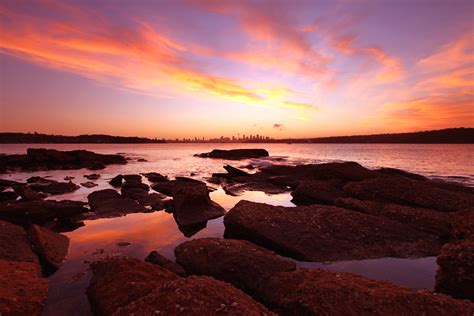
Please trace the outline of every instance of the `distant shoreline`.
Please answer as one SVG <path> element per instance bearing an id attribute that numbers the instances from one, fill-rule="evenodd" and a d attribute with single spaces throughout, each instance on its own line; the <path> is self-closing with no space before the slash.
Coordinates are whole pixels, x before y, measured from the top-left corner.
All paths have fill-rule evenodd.
<path id="1" fill-rule="evenodd" d="M 363 135 L 322 137 L 312 138 L 298 138 L 250 140 L 234 140 L 227 138 L 221 139 L 201 140 L 203 139 L 188 140 L 154 139 L 139 137 L 128 137 L 104 135 L 86 135 L 72 136 L 52 135 L 33 133 L 0 133 L 0 144 L 134 144 L 175 143 L 242 144 L 308 144 L 318 143 L 325 144 L 474 144 L 474 128 L 451 128 L 447 129 L 406 133 Z"/>

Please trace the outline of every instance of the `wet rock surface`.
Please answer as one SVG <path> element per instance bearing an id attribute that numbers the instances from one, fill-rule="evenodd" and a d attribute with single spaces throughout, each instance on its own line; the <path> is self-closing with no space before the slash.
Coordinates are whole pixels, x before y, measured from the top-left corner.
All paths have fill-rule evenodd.
<path id="1" fill-rule="evenodd" d="M 193 315 L 216 315 L 222 313 L 233 315 L 265 315 L 270 314 L 267 309 L 242 292 L 226 283 L 207 277 L 195 277 L 181 278 L 165 269 L 133 258 L 113 258 L 92 264 L 93 276 L 88 291 L 88 296 L 95 313 L 102 315 L 129 315 L 133 313 L 143 315 L 163 314 L 168 315 L 186 314 Z"/>
<path id="2" fill-rule="evenodd" d="M 80 187 L 75 184 L 71 182 L 60 182 L 53 180 L 40 177 L 32 177 L 27 180 L 28 184 L 28 188 L 29 188 L 37 192 L 41 192 L 50 194 L 55 195 L 64 194 L 76 191 Z"/>
<path id="3" fill-rule="evenodd" d="M 54 232 L 48 229 L 33 224 L 28 230 L 28 237 L 33 247 L 33 249 L 38 256 L 43 266 L 43 270 L 46 274 L 50 274 L 58 269 L 63 263 L 68 252 L 69 244 L 69 238 L 64 235 Z"/>
<path id="4" fill-rule="evenodd" d="M 187 275 L 186 271 L 182 268 L 182 266 L 174 262 L 163 256 L 159 253 L 156 251 L 152 251 L 145 259 L 145 261 L 159 266 L 168 270 L 182 277 L 188 276 Z"/>
<path id="5" fill-rule="evenodd" d="M 263 301 L 281 315 L 420 315 L 471 315 L 474 311 L 474 304 L 467 301 L 456 300 L 444 295 L 437 295 L 427 291 L 409 289 L 405 287 L 397 286 L 387 282 L 373 280 L 347 273 L 335 273 L 320 269 L 300 269 L 295 271 L 275 274 L 269 277 L 259 293 Z"/>
<path id="6" fill-rule="evenodd" d="M 186 226 L 197 224 L 208 221 L 208 220 L 222 216 L 225 214 L 225 210 L 218 204 L 212 201 L 209 196 L 209 193 L 206 186 L 198 185 L 192 185 L 187 187 L 183 187 L 174 191 L 173 194 L 173 210 L 176 221 L 179 225 Z"/>
<path id="7" fill-rule="evenodd" d="M 136 201 L 130 198 L 121 196 L 118 192 L 112 189 L 105 189 L 103 190 L 95 191 L 88 195 L 88 200 L 91 210 L 91 211 L 95 212 L 98 217 L 112 217 L 121 216 L 129 213 L 148 212 L 148 210 L 143 206 Z"/>
<path id="8" fill-rule="evenodd" d="M 181 244 L 175 248 L 176 261 L 190 274 L 199 275 L 207 275 L 226 282 L 230 283 L 248 293 L 254 293 L 263 280 L 269 275 L 279 272 L 283 272 L 295 270 L 295 263 L 289 260 L 281 258 L 271 251 L 251 243 L 247 241 L 215 238 L 201 238 L 186 242 Z"/>
<path id="9" fill-rule="evenodd" d="M 245 239 L 273 250 L 281 254 L 305 261 L 329 261 L 392 257 L 424 257 L 438 254 L 442 244 L 436 236 L 414 229 L 408 225 L 392 220 L 332 206 L 317 205 L 287 208 L 246 201 L 241 201 L 227 213 L 224 219 L 225 231 L 225 236 L 229 238 Z"/>
<path id="10" fill-rule="evenodd" d="M 160 173 L 155 172 L 152 172 L 148 173 L 144 173 L 143 176 L 145 176 L 148 180 L 149 181 L 153 183 L 165 181 L 168 181 L 168 179 L 167 177 L 160 174 Z"/>
<path id="11" fill-rule="evenodd" d="M 48 283 L 47 279 L 40 278 L 38 268 L 36 264 L 29 262 L 12 261 L 0 259 L 0 312 L 3 315 L 41 315 L 47 298 L 48 288 Z"/>
<path id="12" fill-rule="evenodd" d="M 334 180 L 317 180 L 315 181 L 301 181 L 296 188 L 291 194 L 293 198 L 292 202 L 298 205 L 325 204 L 332 205 L 339 198 L 346 197 L 347 195 L 340 187 L 342 181 Z"/>
<path id="13" fill-rule="evenodd" d="M 26 232 L 24 228 L 20 226 L 16 225 L 0 220 L 0 259 L 4 260 L 22 262 L 27 262 L 32 263 L 38 267 L 39 267 L 38 260 L 35 254 L 33 253 L 31 245 Z"/>
<path id="14" fill-rule="evenodd" d="M 34 201 L 17 201 L 9 203 L 0 204 L 0 219 L 2 219 L 19 225 L 26 226 L 33 224 L 44 225 L 49 224 L 58 227 L 59 230 L 61 226 L 68 226 L 72 223 L 77 222 L 87 210 L 84 206 L 85 203 L 78 201 L 73 201 L 65 200 L 61 201 L 51 200 L 38 200 Z"/>
<path id="15" fill-rule="evenodd" d="M 268 157 L 270 153 L 264 149 L 243 149 L 221 150 L 215 149 L 208 153 L 196 154 L 195 156 L 203 158 L 213 158 L 233 160 L 238 160 L 242 159 L 255 158 Z"/>
<path id="16" fill-rule="evenodd" d="M 126 164 L 127 162 L 123 156 L 119 155 L 109 155 L 99 154 L 89 151 L 84 150 L 62 151 L 51 149 L 40 149 L 28 148 L 26 154 L 6 155 L 0 156 L 0 165 L 2 165 L 5 170 L 22 170 L 27 171 L 50 170 L 62 170 L 87 168 L 93 170 L 101 169 L 109 164 Z"/>

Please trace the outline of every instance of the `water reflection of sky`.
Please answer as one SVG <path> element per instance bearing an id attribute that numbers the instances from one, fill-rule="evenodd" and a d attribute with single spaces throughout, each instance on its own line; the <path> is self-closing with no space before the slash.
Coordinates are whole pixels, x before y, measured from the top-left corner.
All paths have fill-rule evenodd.
<path id="1" fill-rule="evenodd" d="M 118 174 L 139 173 L 155 171 L 170 176 L 191 176 L 203 181 L 214 172 L 223 172 L 222 165 L 228 164 L 238 167 L 250 164 L 261 166 L 273 163 L 310 163 L 343 160 L 357 161 L 368 167 L 390 166 L 445 179 L 453 176 L 462 178 L 451 178 L 469 184 L 473 183 L 474 171 L 470 161 L 474 160 L 473 154 L 468 145 L 336 145 L 289 145 L 283 144 L 265 145 L 271 154 L 286 159 L 266 159 L 242 161 L 227 161 L 196 158 L 192 154 L 208 151 L 217 146 L 212 144 L 192 145 L 160 144 L 120 145 L 49 145 L 47 146 L 64 150 L 83 148 L 103 153 L 113 153 L 124 152 L 131 160 L 127 165 L 111 166 L 99 171 L 101 175 L 96 187 L 89 189 L 83 187 L 72 193 L 50 198 L 87 201 L 87 196 L 90 192 L 111 187 L 106 181 Z M 89 281 L 88 262 L 109 255 L 128 255 L 143 259 L 153 250 L 157 250 L 167 257 L 174 258 L 173 250 L 179 243 L 188 240 L 178 228 L 171 214 L 160 211 L 152 213 L 127 215 L 123 217 L 85 221 L 85 226 L 66 234 L 71 240 L 67 261 L 50 279 L 49 301 L 44 315 L 82 315 L 90 313 L 85 291 Z M 297 263 L 302 267 L 321 267 L 336 271 L 352 272 L 372 278 L 385 280 L 415 288 L 433 289 L 436 269 L 435 257 L 414 259 L 387 258 L 329 263 Z M 267 195 L 261 192 L 248 192 L 238 197 L 228 196 L 217 186 L 209 184 L 219 189 L 211 193 L 211 199 L 229 210 L 241 199 L 283 206 L 293 206 L 290 194 Z M 94 172 L 82 170 L 48 171 L 29 173 L 19 172 L 0 176 L 9 179 L 23 181 L 32 176 L 45 176 L 62 181 L 65 176 L 74 176 L 73 182 L 78 183 L 89 181 L 82 176 Z M 208 221 L 207 226 L 191 238 L 210 237 L 222 237 L 224 232 L 223 218 Z M 28 145 L 3 145 L 2 153 L 23 153 Z M 240 145 L 226 145 L 218 147 L 261 147 L 254 144 Z M 136 158 L 145 158 L 149 162 L 137 162 Z M 117 246 L 121 242 L 128 242 L 128 246 Z"/>

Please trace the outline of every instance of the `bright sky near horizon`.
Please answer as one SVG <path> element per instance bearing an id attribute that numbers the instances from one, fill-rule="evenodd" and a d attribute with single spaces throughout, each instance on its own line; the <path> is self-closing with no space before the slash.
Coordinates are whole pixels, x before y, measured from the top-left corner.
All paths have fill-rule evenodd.
<path id="1" fill-rule="evenodd" d="M 257 134 L 274 137 L 303 137 L 413 131 L 474 125 L 474 1 L 406 0 L 364 1 L 360 0 L 327 1 L 323 0 L 224 1 L 176 0 L 147 1 L 103 0 L 66 1 L 51 0 L 0 0 L 0 131 L 37 132 L 71 135 L 87 133 L 98 133 L 166 138 L 236 136 L 240 134 Z"/>

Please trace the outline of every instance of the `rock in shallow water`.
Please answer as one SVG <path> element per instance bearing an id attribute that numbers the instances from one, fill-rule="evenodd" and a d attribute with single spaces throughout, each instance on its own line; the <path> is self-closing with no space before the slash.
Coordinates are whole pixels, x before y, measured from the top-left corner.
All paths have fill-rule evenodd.
<path id="1" fill-rule="evenodd" d="M 40 227 L 36 225 L 32 225 L 28 231 L 28 237 L 43 266 L 43 271 L 47 274 L 54 272 L 62 265 L 68 252 L 69 244 L 69 238 L 64 235 L 57 233 L 45 228 Z"/>
<path id="2" fill-rule="evenodd" d="M 208 277 L 197 277 L 181 278 L 165 269 L 133 258 L 111 258 L 107 260 L 97 262 L 92 264 L 93 277 L 88 289 L 88 296 L 94 311 L 101 315 L 129 315 L 133 313 L 139 315 L 154 315 L 158 314 L 169 315 L 185 314 L 190 315 L 216 315 L 224 313 L 231 315 L 265 315 L 272 314 L 260 304 L 252 300 L 249 296 L 227 284 Z"/>
<path id="3" fill-rule="evenodd" d="M 233 160 L 238 160 L 242 159 L 255 158 L 268 157 L 270 153 L 264 149 L 243 149 L 221 150 L 215 149 L 208 153 L 196 154 L 195 156 L 203 158 L 213 158 Z"/>
<path id="4" fill-rule="evenodd" d="M 152 251 L 145 259 L 145 261 L 157 265 L 166 269 L 182 277 L 184 277 L 187 275 L 184 269 L 178 264 L 166 258 L 156 251 Z"/>
<path id="5" fill-rule="evenodd" d="M 88 195 L 88 199 L 91 211 L 95 212 L 97 216 L 102 217 L 112 217 L 121 216 L 125 214 L 143 212 L 149 212 L 146 208 L 138 203 L 134 200 L 130 198 L 121 196 L 118 192 L 112 189 L 106 189 L 102 190 L 96 191 Z"/>
<path id="6" fill-rule="evenodd" d="M 301 260 L 318 262 L 388 257 L 424 257 L 438 254 L 441 247 L 441 243 L 436 236 L 416 230 L 409 226 L 396 221 L 332 206 L 315 205 L 303 207 L 280 207 L 246 201 L 241 201 L 227 213 L 224 219 L 226 237 L 249 240 L 282 254 Z"/>
<path id="7" fill-rule="evenodd" d="M 248 293 L 254 293 L 264 278 L 275 273 L 295 270 L 296 266 L 294 262 L 280 257 L 271 251 L 251 243 L 247 241 L 215 238 L 201 238 L 186 242 L 181 244 L 175 248 L 176 261 L 190 274 L 211 276 L 215 278 L 232 284 Z"/>

